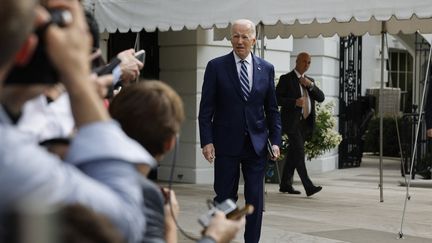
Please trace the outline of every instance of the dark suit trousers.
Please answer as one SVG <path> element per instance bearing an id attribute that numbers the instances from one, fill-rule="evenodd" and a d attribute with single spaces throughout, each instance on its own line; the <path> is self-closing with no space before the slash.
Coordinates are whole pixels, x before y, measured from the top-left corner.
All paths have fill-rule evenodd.
<path id="1" fill-rule="evenodd" d="M 246 227 L 244 237 L 246 243 L 255 243 L 259 242 L 261 230 L 263 207 L 263 183 L 266 158 L 266 154 L 259 156 L 254 151 L 249 135 L 245 135 L 245 142 L 240 156 L 216 156 L 214 180 L 214 188 L 216 195 L 214 199 L 215 202 L 222 202 L 226 199 L 230 198 L 237 202 L 238 197 L 237 193 L 238 189 L 240 173 L 240 169 L 242 170 L 244 181 L 244 194 L 246 203 L 254 206 L 254 210 L 253 214 L 246 217 Z"/>
<path id="2" fill-rule="evenodd" d="M 280 187 L 283 188 L 291 187 L 292 186 L 294 171 L 296 169 L 299 175 L 303 185 L 306 191 L 307 191 L 314 186 L 308 175 L 307 170 L 305 164 L 305 159 L 304 146 L 306 133 L 304 132 L 308 130 L 305 119 L 300 122 L 300 129 L 298 129 L 293 133 L 288 133 L 289 144 L 286 156 L 285 161 Z"/>

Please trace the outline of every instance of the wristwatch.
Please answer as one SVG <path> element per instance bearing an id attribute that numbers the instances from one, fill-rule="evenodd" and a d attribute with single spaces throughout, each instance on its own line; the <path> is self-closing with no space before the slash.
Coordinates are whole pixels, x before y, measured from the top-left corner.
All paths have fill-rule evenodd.
<path id="1" fill-rule="evenodd" d="M 309 87 L 309 91 L 311 91 L 314 87 L 315 86 L 313 82 L 311 82 Z"/>

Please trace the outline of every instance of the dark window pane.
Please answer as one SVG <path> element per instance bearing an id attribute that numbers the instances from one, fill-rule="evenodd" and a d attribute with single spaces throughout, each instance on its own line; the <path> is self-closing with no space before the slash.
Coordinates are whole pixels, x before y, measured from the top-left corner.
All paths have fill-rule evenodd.
<path id="1" fill-rule="evenodd" d="M 390 69 L 393 70 L 397 70 L 398 66 L 397 68 L 398 58 L 398 54 L 397 52 L 393 52 L 393 54 L 392 52 L 390 56 L 391 56 L 390 64 L 391 63 Z"/>
<path id="2" fill-rule="evenodd" d="M 398 87 L 397 77 L 397 73 L 393 72 L 392 74 L 391 72 L 390 78 L 391 76 L 390 85 L 392 87 Z"/>
<path id="3" fill-rule="evenodd" d="M 412 56 L 408 54 L 407 70 L 408 71 L 412 72 L 413 70 L 413 58 Z"/>
<path id="4" fill-rule="evenodd" d="M 399 58 L 399 70 L 401 71 L 406 70 L 406 58 L 407 54 L 405 53 L 400 53 Z"/>
<path id="5" fill-rule="evenodd" d="M 401 90 L 405 90 L 403 91 L 407 90 L 407 85 L 406 80 L 405 73 L 399 73 L 399 82 Z"/>

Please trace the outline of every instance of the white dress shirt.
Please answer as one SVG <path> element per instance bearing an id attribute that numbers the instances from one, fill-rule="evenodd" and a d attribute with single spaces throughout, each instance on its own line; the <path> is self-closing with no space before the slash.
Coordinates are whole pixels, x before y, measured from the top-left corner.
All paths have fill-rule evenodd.
<path id="1" fill-rule="evenodd" d="M 309 114 L 311 114 L 311 99 L 309 93 L 308 94 L 308 99 L 307 103 L 308 101 Z M 304 78 L 304 73 L 303 75 L 298 72 L 298 71 L 294 69 L 294 70 L 296 74 L 299 79 L 302 77 Z M 301 84 L 300 83 L 299 81 L 299 87 L 302 97 L 303 95 L 303 89 Z M 303 114 L 303 111 L 302 112 Z"/>

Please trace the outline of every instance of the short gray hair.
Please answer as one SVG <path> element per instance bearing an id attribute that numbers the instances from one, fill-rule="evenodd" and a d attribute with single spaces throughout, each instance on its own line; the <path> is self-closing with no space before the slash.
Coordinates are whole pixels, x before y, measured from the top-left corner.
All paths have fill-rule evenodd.
<path id="1" fill-rule="evenodd" d="M 238 19 L 233 22 L 231 27 L 230 34 L 233 35 L 233 29 L 235 25 L 248 25 L 250 31 L 249 35 L 250 34 L 252 38 L 256 38 L 256 32 L 255 25 L 251 20 L 245 19 Z"/>

